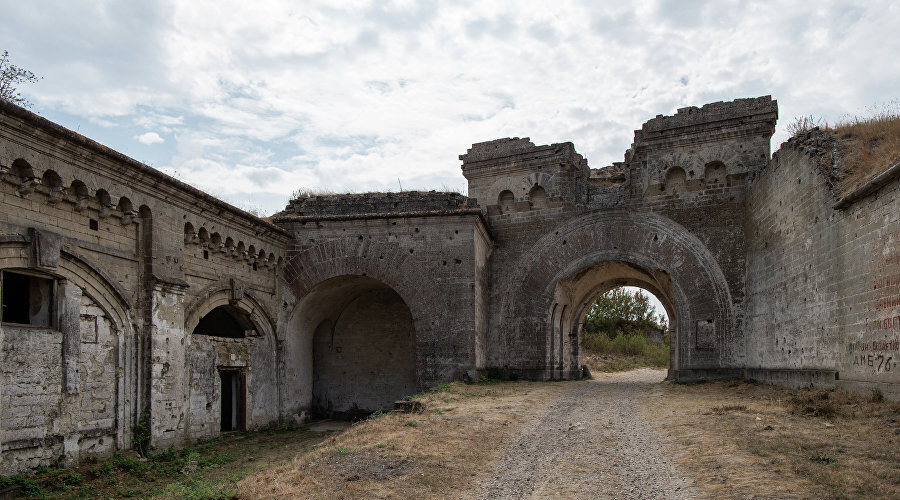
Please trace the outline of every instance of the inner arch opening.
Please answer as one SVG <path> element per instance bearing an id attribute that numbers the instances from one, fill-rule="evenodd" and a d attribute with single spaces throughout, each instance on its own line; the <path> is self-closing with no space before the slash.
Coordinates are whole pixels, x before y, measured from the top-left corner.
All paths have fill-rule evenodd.
<path id="1" fill-rule="evenodd" d="M 587 307 L 580 323 L 582 363 L 592 371 L 611 371 L 633 367 L 648 366 L 658 368 L 669 368 L 670 344 L 668 315 L 657 297 L 643 288 L 636 286 L 618 286 L 599 295 Z"/>
<path id="2" fill-rule="evenodd" d="M 235 307 L 228 305 L 223 305 L 215 308 L 201 318 L 197 325 L 192 332 L 195 335 L 205 335 L 217 337 L 234 338 L 244 338 L 254 331 L 253 323 L 245 312 Z"/>
<path id="3" fill-rule="evenodd" d="M 312 333 L 312 393 L 311 410 L 315 414 L 332 418 L 357 419 L 379 410 L 391 410 L 395 401 L 416 392 L 416 360 L 414 323 L 410 309 L 397 292 L 383 282 L 365 276 L 342 276 L 330 279 L 317 285 L 304 300 L 302 313 L 302 330 Z"/>
<path id="4" fill-rule="evenodd" d="M 588 356 L 585 347 L 595 348 L 602 344 L 608 346 L 615 343 L 615 329 L 611 339 L 603 339 L 596 335 L 596 303 L 601 297 L 616 290 L 632 290 L 636 288 L 657 299 L 663 310 L 667 329 L 660 328 L 660 332 L 652 332 L 651 338 L 644 337 L 644 342 L 662 342 L 656 351 L 668 350 L 668 357 L 663 352 L 657 357 L 668 358 L 669 369 L 677 363 L 675 346 L 677 318 L 671 282 L 668 274 L 661 270 L 652 270 L 624 261 L 602 261 L 582 269 L 570 277 L 557 283 L 553 299 L 548 309 L 550 329 L 547 350 L 549 377 L 554 378 L 573 378 L 579 376 Z M 657 309 L 652 307 L 650 314 L 655 322 L 659 321 Z M 627 331 L 635 326 L 623 322 L 619 325 L 621 330 Z M 635 339 L 618 339 L 620 343 Z"/>

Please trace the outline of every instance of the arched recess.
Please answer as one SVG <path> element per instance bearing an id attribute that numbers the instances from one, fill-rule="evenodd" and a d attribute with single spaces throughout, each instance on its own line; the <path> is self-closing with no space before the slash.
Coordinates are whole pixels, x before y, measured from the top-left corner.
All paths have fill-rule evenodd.
<path id="1" fill-rule="evenodd" d="M 726 167 L 722 162 L 715 161 L 706 164 L 704 168 L 704 182 L 707 187 L 712 187 L 724 185 L 726 184 L 727 172 Z"/>
<path id="2" fill-rule="evenodd" d="M 677 166 L 675 166 L 668 169 L 665 174 L 664 190 L 669 194 L 679 194 L 685 191 L 686 183 L 686 174 L 684 169 Z"/>
<path id="3" fill-rule="evenodd" d="M 387 284 L 369 277 L 346 275 L 332 278 L 316 285 L 299 304 L 296 314 L 300 320 L 293 326 L 298 330 L 293 334 L 306 338 L 312 361 L 312 395 L 310 409 L 315 413 L 323 416 L 343 418 L 356 418 L 378 410 L 390 410 L 394 401 L 416 392 L 416 337 L 412 313 L 403 298 Z"/>
<path id="4" fill-rule="evenodd" d="M 229 306 L 234 313 L 243 315 L 251 323 L 256 332 L 250 336 L 265 336 L 275 338 L 275 329 L 271 318 L 260 303 L 247 292 L 241 292 L 241 297 L 235 300 L 235 287 L 231 284 L 220 283 L 211 286 L 202 291 L 186 309 L 185 318 L 185 332 L 193 332 L 202 319 L 215 309 L 224 306 Z"/>
<path id="5" fill-rule="evenodd" d="M 743 342 L 735 328 L 731 296 L 725 277 L 711 253 L 700 240 L 674 221 L 652 213 L 634 213 L 611 211 L 591 214 L 569 222 L 538 240 L 515 266 L 516 270 L 499 293 L 501 300 L 493 351 L 488 354 L 489 362 L 502 372 L 533 378 L 548 378 L 554 376 L 554 368 L 547 365 L 552 323 L 548 321 L 553 306 L 571 305 L 566 316 L 559 319 L 566 333 L 557 343 L 569 336 L 577 337 L 576 323 L 590 299 L 612 284 L 633 284 L 647 289 L 668 303 L 670 323 L 678 334 L 672 339 L 673 351 L 669 373 L 687 379 L 693 371 L 707 373 L 735 366 L 743 355 Z M 580 362 L 576 341 L 568 343 L 574 350 L 565 355 L 560 376 L 575 376 Z M 509 352 L 522 354 L 514 358 L 507 356 Z"/>
<path id="6" fill-rule="evenodd" d="M 20 158 L 13 161 L 9 173 L 11 176 L 15 177 L 18 182 L 21 183 L 36 179 L 35 173 L 31 165 L 25 160 Z"/>
<path id="7" fill-rule="evenodd" d="M 501 213 L 508 213 L 512 211 L 514 206 L 515 201 L 515 197 L 512 191 L 508 190 L 504 190 L 498 195 L 498 199 L 497 203 L 500 209 Z"/>
<path id="8" fill-rule="evenodd" d="M 427 262 L 405 248 L 387 240 L 350 238 L 339 241 L 327 241 L 292 254 L 284 263 L 283 271 L 286 282 L 287 300 L 283 306 L 287 319 L 279 324 L 279 339 L 283 344 L 284 362 L 283 418 L 291 418 L 310 410 L 313 403 L 313 334 L 319 323 L 311 324 L 309 303 L 315 303 L 319 285 L 335 278 L 347 277 L 370 278 L 384 284 L 399 295 L 410 311 L 415 339 L 416 364 L 414 393 L 443 382 L 466 377 L 475 368 L 475 354 L 470 348 L 476 344 L 477 325 L 468 319 L 474 316 L 456 307 L 446 307 L 451 286 L 441 282 Z"/>
<path id="9" fill-rule="evenodd" d="M 531 189 L 528 194 L 528 199 L 533 209 L 534 208 L 546 208 L 548 204 L 547 195 L 545 189 L 539 185 L 535 184 Z"/>
<path id="10" fill-rule="evenodd" d="M 66 307 L 77 305 L 74 317 L 60 318 L 61 310 L 54 310 L 57 321 L 47 334 L 35 335 L 27 330 L 24 336 L 16 335 L 7 329 L 4 341 L 4 356 L 11 359 L 16 355 L 5 347 L 26 351 L 25 356 L 33 361 L 47 341 L 54 342 L 55 357 L 50 357 L 32 371 L 24 373 L 25 379 L 20 382 L 9 376 L 0 376 L 5 405 L 15 406 L 13 393 L 5 385 L 9 384 L 24 392 L 27 399 L 34 399 L 28 384 L 36 382 L 56 398 L 64 392 L 77 393 L 90 388 L 92 396 L 109 402 L 101 407 L 83 408 L 72 418 L 79 423 L 78 433 L 97 432 L 92 437 L 79 440 L 80 452 L 101 453 L 130 448 L 132 428 L 137 419 L 134 405 L 135 387 L 127 382 L 136 370 L 133 309 L 126 294 L 102 271 L 88 259 L 69 249 L 62 249 L 55 268 L 31 268 L 30 245 L 22 240 L 0 242 L 0 270 L 21 270 L 54 279 L 57 307 L 65 301 Z M 65 364 L 69 359 L 76 360 L 77 371 L 73 386 L 69 380 L 55 389 L 46 384 L 60 381 L 60 373 L 71 369 Z M 77 349 L 68 349 L 60 360 L 60 344 L 64 334 L 75 335 Z M 39 405 L 56 406 L 51 397 L 38 403 L 28 402 L 31 411 L 43 411 Z M 63 332 L 62 319 L 77 320 L 77 330 Z M 66 433 L 75 430 L 64 426 L 52 432 Z M 39 370 L 48 370 L 55 373 L 44 378 Z M 56 367 L 52 365 L 53 358 L 64 363 Z M 8 408 L 0 404 L 0 413 Z M 3 415 L 4 422 L 10 421 Z"/>
<path id="11" fill-rule="evenodd" d="M 185 332 L 190 334 L 185 349 L 188 378 L 190 410 L 187 414 L 186 435 L 188 439 L 209 438 L 221 432 L 259 428 L 277 422 L 280 388 L 273 322 L 258 301 L 239 286 L 220 283 L 206 289 L 187 307 L 185 317 Z"/>

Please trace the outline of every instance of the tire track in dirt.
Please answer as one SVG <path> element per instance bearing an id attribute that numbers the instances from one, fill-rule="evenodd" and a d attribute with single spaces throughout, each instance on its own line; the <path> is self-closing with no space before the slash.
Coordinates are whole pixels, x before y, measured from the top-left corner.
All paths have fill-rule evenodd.
<path id="1" fill-rule="evenodd" d="M 580 384 L 562 395 L 524 427 L 516 443 L 505 452 L 492 470 L 482 475 L 472 498 L 487 499 L 530 498 L 636 498 L 673 499 L 698 497 L 689 481 L 677 471 L 672 453 L 661 441 L 658 432 L 644 419 L 639 401 L 644 388 L 663 379 L 665 371 L 644 369 L 616 374 L 602 374 L 599 379 Z"/>

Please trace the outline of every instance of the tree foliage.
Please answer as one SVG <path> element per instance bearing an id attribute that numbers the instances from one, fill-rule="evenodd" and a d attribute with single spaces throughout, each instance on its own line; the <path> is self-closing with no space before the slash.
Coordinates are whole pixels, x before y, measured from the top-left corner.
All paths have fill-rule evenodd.
<path id="1" fill-rule="evenodd" d="M 609 338 L 613 338 L 618 334 L 644 334 L 651 328 L 667 329 L 664 314 L 657 317 L 648 295 L 640 289 L 632 291 L 620 286 L 603 294 L 590 307 L 585 317 L 584 324 L 584 331 L 589 334 L 605 333 Z"/>
<path id="2" fill-rule="evenodd" d="M 5 49 L 0 56 L 0 99 L 19 105 L 26 107 L 30 107 L 31 103 L 24 98 L 18 90 L 19 85 L 23 83 L 35 83 L 41 79 L 30 71 L 14 65 L 9 62 L 9 57 L 8 53 Z"/>

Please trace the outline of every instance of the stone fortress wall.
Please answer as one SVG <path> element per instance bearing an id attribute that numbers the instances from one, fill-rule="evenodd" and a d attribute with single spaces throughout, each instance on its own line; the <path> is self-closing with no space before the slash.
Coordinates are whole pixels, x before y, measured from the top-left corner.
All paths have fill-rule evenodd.
<path id="1" fill-rule="evenodd" d="M 763 97 L 680 109 L 675 116 L 658 116 L 643 125 L 621 163 L 593 171 L 571 143 L 537 146 L 519 137 L 474 144 L 461 158 L 470 194 L 419 192 L 302 196 L 267 222 L 13 105 L 0 103 L 0 262 L 3 308 L 0 334 L 0 474 L 131 448 L 135 425 L 148 422 L 154 447 L 179 445 L 233 430 L 261 428 L 318 414 L 352 418 L 390 405 L 393 400 L 449 380 L 493 376 L 550 379 L 580 376 L 580 325 L 588 305 L 600 294 L 619 285 L 638 285 L 658 295 L 669 313 L 672 331 L 670 376 L 681 381 L 741 376 L 795 386 L 841 387 L 899 398 L 900 276 L 900 169 L 895 165 L 873 181 L 840 199 L 822 162 L 823 151 L 815 134 L 789 140 L 772 156 L 769 145 L 777 117 L 777 102 Z"/>

